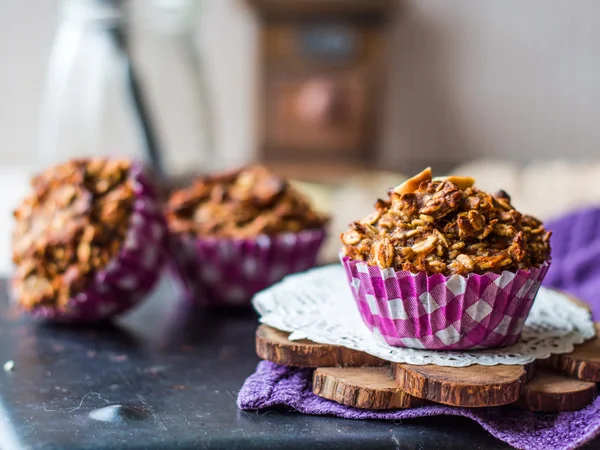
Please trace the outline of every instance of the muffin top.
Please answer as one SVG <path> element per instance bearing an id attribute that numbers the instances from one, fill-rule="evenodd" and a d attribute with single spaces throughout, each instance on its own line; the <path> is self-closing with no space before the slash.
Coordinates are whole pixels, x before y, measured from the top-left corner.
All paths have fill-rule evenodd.
<path id="1" fill-rule="evenodd" d="M 134 199 L 133 181 L 129 177 L 131 166 L 130 161 L 99 159 L 73 160 L 46 170 L 31 180 L 32 193 L 26 197 L 14 213 L 16 223 L 13 234 L 13 261 L 17 266 L 14 284 L 21 305 L 29 310 L 39 304 L 63 306 L 71 296 L 83 290 L 87 283 L 96 272 L 105 267 L 120 249 L 128 227 Z"/>
<path id="2" fill-rule="evenodd" d="M 362 219 L 352 223 L 347 231 L 341 235 L 344 256 L 384 268 L 392 268 L 397 271 L 406 270 L 415 273 L 424 271 L 430 274 L 440 273 L 444 275 L 512 271 L 539 266 L 550 258 L 549 238 L 552 233 L 545 230 L 541 222 L 533 217 L 521 214 L 511 205 L 509 196 L 503 191 L 491 195 L 473 187 L 474 179 L 467 177 L 450 177 L 433 179 L 429 168 L 394 189 L 390 189 L 388 202 L 380 199 L 375 204 L 376 211 Z"/>
<path id="3" fill-rule="evenodd" d="M 285 180 L 275 175 L 259 164 L 219 175 L 199 178 L 188 188 L 174 192 L 169 201 L 167 217 L 171 231 L 199 236 L 205 236 L 235 238 L 246 238 L 261 235 L 273 235 L 284 232 L 298 232 L 302 230 L 323 228 L 328 219 L 314 211 L 306 198 L 299 193 Z"/>

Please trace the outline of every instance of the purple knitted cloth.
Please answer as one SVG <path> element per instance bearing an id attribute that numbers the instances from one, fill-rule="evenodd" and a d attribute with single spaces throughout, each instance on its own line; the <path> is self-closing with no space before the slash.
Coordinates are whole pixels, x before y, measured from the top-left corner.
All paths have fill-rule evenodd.
<path id="1" fill-rule="evenodd" d="M 527 412 L 513 407 L 470 409 L 441 406 L 428 406 L 407 410 L 372 411 L 347 407 L 314 395 L 311 388 L 312 370 L 291 368 L 264 361 L 258 364 L 256 372 L 247 379 L 238 395 L 238 406 L 245 410 L 263 409 L 278 405 L 286 405 L 306 414 L 331 415 L 351 419 L 374 419 L 397 420 L 439 415 L 457 415 L 467 417 L 475 421 L 495 437 L 519 449 L 574 449 L 600 434 L 600 397 L 583 410 L 556 414 Z M 553 230 L 552 247 L 552 265 L 544 282 L 546 286 L 559 288 L 572 293 L 591 304 L 596 318 L 600 317 L 600 296 L 593 295 L 600 290 L 600 263 L 600 208 L 579 211 L 547 224 L 547 228 Z"/>
<path id="2" fill-rule="evenodd" d="M 475 421 L 495 437 L 517 448 L 530 450 L 573 449 L 596 436 L 600 428 L 600 397 L 592 404 L 580 411 L 556 414 L 543 414 L 524 411 L 511 407 L 503 407 L 476 409 L 469 409 L 444 406 L 428 406 L 405 410 L 374 411 L 357 409 L 341 405 L 314 395 L 311 388 L 312 370 L 287 367 L 262 360 L 258 366 L 256 372 L 247 379 L 238 395 L 238 406 L 245 410 L 263 409 L 278 405 L 287 405 L 305 414 L 330 415 L 351 419 L 374 419 L 397 420 L 440 415 L 457 415 L 467 417 Z"/>
<path id="3" fill-rule="evenodd" d="M 560 289 L 573 294 L 591 305 L 595 320 L 600 320 L 600 207 L 581 210 L 546 224 L 546 228 L 553 231 L 553 235 L 551 239 L 552 251 L 552 265 L 547 274 L 543 284 L 549 287 Z"/>

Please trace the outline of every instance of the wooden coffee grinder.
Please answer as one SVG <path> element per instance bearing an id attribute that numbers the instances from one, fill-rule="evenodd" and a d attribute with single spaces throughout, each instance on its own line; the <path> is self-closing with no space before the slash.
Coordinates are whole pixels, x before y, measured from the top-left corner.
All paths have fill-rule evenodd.
<path id="1" fill-rule="evenodd" d="M 377 146 L 383 92 L 385 23 L 391 15 L 392 0 L 248 0 L 260 17 L 260 91 L 258 159 L 288 176 L 299 178 L 314 178 L 319 171 L 329 173 L 367 167 Z"/>

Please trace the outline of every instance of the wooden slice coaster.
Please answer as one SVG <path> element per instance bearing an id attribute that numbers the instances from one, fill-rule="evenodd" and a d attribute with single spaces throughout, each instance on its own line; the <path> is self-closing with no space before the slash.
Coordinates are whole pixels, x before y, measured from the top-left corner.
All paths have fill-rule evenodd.
<path id="1" fill-rule="evenodd" d="M 438 403 L 454 406 L 469 407 L 481 407 L 505 405 L 516 402 L 524 390 L 528 377 L 528 371 L 533 370 L 533 365 L 527 366 L 513 366 L 503 365 L 491 366 L 473 365 L 466 367 L 447 367 L 432 365 L 424 365 L 392 364 L 394 377 L 398 387 L 411 395 Z"/>
<path id="2" fill-rule="evenodd" d="M 316 369 L 313 375 L 313 392 L 319 396 L 347 406 L 365 409 L 377 409 L 411 408 L 425 405 L 426 401 L 409 395 L 397 387 L 391 376 L 391 370 L 389 366 L 382 367 L 354 367 L 344 368 L 332 367 Z"/>
<path id="3" fill-rule="evenodd" d="M 547 363 L 556 370 L 571 377 L 586 381 L 600 382 L 600 338 L 597 333 L 600 333 L 600 323 L 595 324 L 597 335 L 595 338 L 580 345 L 576 346 L 572 353 L 560 355 L 554 355 L 549 358 Z"/>
<path id="4" fill-rule="evenodd" d="M 558 374 L 546 369 L 538 369 L 532 381 L 527 384 L 521 397 L 516 405 L 532 411 L 547 412 L 551 412 L 572 411 L 581 409 L 593 401 L 597 394 L 596 384 L 592 382 L 577 380 L 564 375 Z"/>
<path id="5" fill-rule="evenodd" d="M 307 340 L 290 341 L 288 338 L 289 334 L 263 324 L 259 326 L 256 332 L 256 352 L 260 358 L 280 364 L 289 366 L 314 368 L 315 367 L 341 367 L 380 366 L 388 363 L 380 359 L 365 353 L 339 346 L 324 344 L 320 344 Z"/>
<path id="6" fill-rule="evenodd" d="M 596 386 L 588 381 L 600 381 L 600 338 L 595 339 L 576 347 L 571 354 L 554 356 L 546 361 L 539 361 L 536 365 L 541 373 L 526 386 L 534 374 L 534 363 L 527 366 L 488 366 L 474 365 L 460 368 L 426 365 L 391 364 L 393 378 L 389 378 L 389 363 L 366 353 L 333 345 L 320 344 L 307 340 L 289 341 L 289 334 L 261 324 L 256 333 L 256 350 L 259 357 L 276 363 L 290 366 L 316 368 L 313 378 L 313 393 L 349 406 L 372 409 L 407 408 L 423 405 L 427 400 L 452 406 L 471 407 L 496 406 L 518 402 L 519 406 L 536 411 L 564 411 L 582 408 L 596 397 Z M 554 368 L 570 376 L 580 378 L 583 382 L 553 373 Z"/>

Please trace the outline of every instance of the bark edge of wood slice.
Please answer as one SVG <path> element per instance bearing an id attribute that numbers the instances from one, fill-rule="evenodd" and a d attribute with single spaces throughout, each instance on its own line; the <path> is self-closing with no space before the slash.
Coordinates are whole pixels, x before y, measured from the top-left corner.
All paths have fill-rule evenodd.
<path id="1" fill-rule="evenodd" d="M 523 393 L 516 405 L 522 408 L 539 412 L 556 412 L 580 410 L 592 402 L 597 397 L 597 388 L 594 382 L 585 381 L 574 379 L 547 369 L 538 369 L 532 381 L 526 385 Z"/>
<path id="2" fill-rule="evenodd" d="M 567 354 L 553 355 L 543 365 L 548 365 L 559 372 L 583 381 L 600 382 L 600 323 L 595 323 L 596 333 L 595 337 L 581 344 L 575 346 L 573 351 Z"/>
<path id="3" fill-rule="evenodd" d="M 465 407 L 484 407 L 499 406 L 514 403 L 519 399 L 534 368 L 533 363 L 526 366 L 518 365 L 499 365 L 493 366 L 473 365 L 465 367 L 450 367 L 431 365 L 424 365 L 392 364 L 394 378 L 398 387 L 411 395 L 434 402 L 452 406 Z"/>
<path id="4" fill-rule="evenodd" d="M 412 408 L 425 405 L 427 401 L 411 396 L 398 388 L 391 376 L 391 369 L 388 365 L 381 367 L 349 367 L 345 368 L 337 367 L 317 368 L 313 375 L 313 393 L 319 396 L 344 405 L 362 409 L 381 410 L 387 409 Z"/>
<path id="5" fill-rule="evenodd" d="M 381 366 L 389 363 L 366 353 L 340 346 L 316 343 L 308 340 L 289 341 L 288 337 L 290 333 L 281 331 L 262 323 L 256 330 L 256 353 L 262 359 L 288 366 L 313 368 L 320 367 L 349 367 L 372 366 Z"/>

